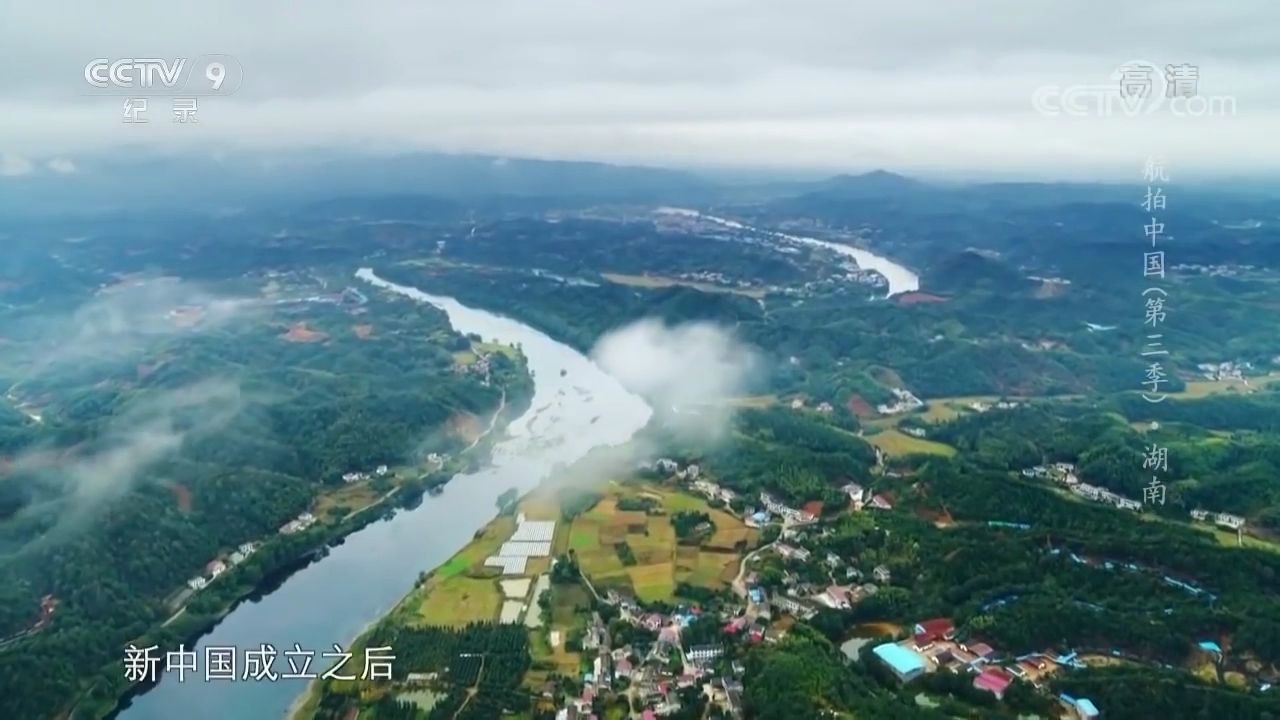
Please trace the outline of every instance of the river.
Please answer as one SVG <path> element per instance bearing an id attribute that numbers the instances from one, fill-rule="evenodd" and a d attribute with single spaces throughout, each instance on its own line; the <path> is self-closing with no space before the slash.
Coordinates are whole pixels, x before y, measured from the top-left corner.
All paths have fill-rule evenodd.
<path id="1" fill-rule="evenodd" d="M 854 260 L 860 269 L 875 271 L 886 279 L 888 286 L 888 296 L 919 290 L 920 284 L 918 275 L 904 266 L 890 259 L 861 248 L 811 237 L 793 235 L 775 231 L 765 230 L 747 225 L 738 221 L 706 214 L 690 209 L 665 207 L 659 210 L 659 212 L 695 217 L 730 228 L 742 230 L 764 235 L 788 243 L 822 247 Z"/>
<path id="2" fill-rule="evenodd" d="M 523 493 L 533 489 L 557 464 L 574 462 L 593 448 L 624 443 L 648 422 L 652 409 L 584 355 L 517 321 L 465 306 L 456 301 L 385 281 L 366 267 L 356 277 L 380 289 L 404 295 L 445 311 L 456 331 L 520 345 L 535 376 L 535 393 L 529 410 L 506 427 L 506 436 L 493 447 L 491 463 L 484 469 L 452 478 L 442 495 L 425 497 L 420 506 L 358 530 L 323 558 L 288 578 L 281 587 L 258 601 L 241 604 L 196 645 L 200 675 L 180 683 L 174 675 L 165 675 L 156 687 L 132 699 L 118 716 L 122 720 L 276 720 L 286 716 L 293 701 L 308 689 L 305 680 L 203 682 L 203 647 L 234 646 L 241 650 L 270 642 L 280 653 L 296 644 L 317 654 L 312 673 L 334 662 L 319 655 L 337 643 L 345 648 L 369 624 L 384 614 L 410 589 L 420 573 L 442 564 L 496 514 L 495 498 L 511 486 Z M 278 672 L 289 672 L 283 655 L 273 665 Z"/>

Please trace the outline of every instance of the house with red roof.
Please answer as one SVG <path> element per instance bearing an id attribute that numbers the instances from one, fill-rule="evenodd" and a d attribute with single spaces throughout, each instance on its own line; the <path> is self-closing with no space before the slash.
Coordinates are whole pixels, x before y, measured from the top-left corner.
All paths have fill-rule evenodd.
<path id="1" fill-rule="evenodd" d="M 935 618 L 917 623 L 913 629 L 915 644 L 919 650 L 939 640 L 950 640 L 954 638 L 955 629 L 954 622 L 948 618 Z"/>
<path id="2" fill-rule="evenodd" d="M 967 645 L 961 645 L 961 648 L 975 657 L 975 662 L 985 661 L 991 658 L 995 652 L 993 648 L 988 644 L 982 642 L 978 642 Z"/>
<path id="3" fill-rule="evenodd" d="M 990 692 L 995 695 L 997 699 L 1003 699 L 1004 694 L 1013 681 L 1013 677 L 999 667 L 987 667 L 973 681 L 973 688 Z"/>

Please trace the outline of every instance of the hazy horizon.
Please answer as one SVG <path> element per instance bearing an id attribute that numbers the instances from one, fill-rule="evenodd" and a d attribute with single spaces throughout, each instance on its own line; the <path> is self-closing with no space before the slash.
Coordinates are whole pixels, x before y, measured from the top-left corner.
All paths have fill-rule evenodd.
<path id="1" fill-rule="evenodd" d="M 360 152 L 437 151 L 725 171 L 831 173 L 884 169 L 915 176 L 1129 181 L 1147 156 L 1162 156 L 1185 177 L 1260 177 L 1275 171 L 1280 151 L 1270 134 L 1280 123 L 1280 99 L 1267 81 L 1280 75 L 1280 48 L 1267 35 L 1280 19 L 1280 6 L 1258 1 L 1214 6 L 1195 2 L 1042 4 L 992 0 L 962 7 L 917 1 L 893 4 L 808 0 L 783 5 L 759 1 L 608 5 L 552 0 L 532 6 L 509 0 L 438 6 L 395 0 L 354 5 L 319 3 L 286 10 L 243 1 L 179 7 L 147 0 L 102 6 L 80 1 L 40 6 L 1 0 L 0 42 L 17 61 L 0 66 L 0 176 L 77 172 L 82 158 L 131 145 L 181 153 L 264 152 L 323 147 Z M 90 60 L 130 58 L 189 59 L 188 72 L 209 53 L 230 56 L 244 74 L 234 95 L 200 98 L 198 123 L 174 123 L 168 97 L 149 94 L 148 124 L 122 123 L 122 95 L 94 94 L 85 77 Z M 1131 114 L 1118 107 L 1118 67 L 1140 59 L 1155 68 L 1194 67 L 1196 105 L 1156 104 L 1170 80 L 1157 71 L 1150 102 Z"/>

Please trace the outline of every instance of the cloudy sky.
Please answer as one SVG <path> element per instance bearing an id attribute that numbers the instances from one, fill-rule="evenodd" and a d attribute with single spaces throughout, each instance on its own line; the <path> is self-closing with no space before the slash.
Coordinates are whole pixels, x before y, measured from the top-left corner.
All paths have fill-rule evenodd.
<path id="1" fill-rule="evenodd" d="M 1251 175 L 1273 171 L 1280 157 L 1274 129 L 1280 126 L 1280 5 L 1272 0 L 1193 1 L 917 0 L 647 0 L 643 3 L 602 0 L 440 0 L 282 3 L 236 0 L 199 3 L 0 0 L 0 175 L 74 171 L 77 156 L 136 144 L 209 153 L 232 148 L 357 147 L 380 151 L 441 150 L 713 168 L 748 168 L 852 171 L 881 167 L 916 173 L 1060 177 L 1128 177 L 1147 155 L 1162 155 L 1172 167 L 1207 175 Z M 85 64 L 96 58 L 194 58 L 213 53 L 232 55 L 244 70 L 243 83 L 234 95 L 200 99 L 198 126 L 172 123 L 169 97 L 152 97 L 146 126 L 121 123 L 123 97 L 86 95 Z M 1116 69 L 1129 61 L 1196 66 L 1198 99 L 1125 110 Z M 1161 93 L 1164 72 L 1156 72 L 1153 93 Z"/>

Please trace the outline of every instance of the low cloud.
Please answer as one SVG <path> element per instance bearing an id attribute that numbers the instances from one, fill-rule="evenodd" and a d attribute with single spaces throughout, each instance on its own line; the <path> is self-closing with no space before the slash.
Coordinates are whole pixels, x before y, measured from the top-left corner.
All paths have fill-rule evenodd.
<path id="1" fill-rule="evenodd" d="M 61 174 L 71 174 L 76 172 L 77 168 L 75 164 L 72 160 L 65 158 L 55 158 L 47 162 L 46 166 L 53 172 Z"/>
<path id="2" fill-rule="evenodd" d="M 30 161 L 23 157 L 11 154 L 0 152 L 0 176 L 9 177 L 21 176 L 30 173 L 33 169 L 33 165 Z"/>
<path id="3" fill-rule="evenodd" d="M 206 332 L 253 313 L 256 306 L 253 300 L 215 295 L 194 284 L 174 278 L 156 278 L 140 281 L 130 281 L 104 290 L 66 317 L 52 321 L 45 319 L 40 321 L 47 330 L 41 334 L 47 347 L 33 369 L 33 374 L 57 366 L 125 360 L 138 356 L 152 349 L 157 341 L 190 333 Z"/>
<path id="4" fill-rule="evenodd" d="M 187 439 L 223 428 L 246 406 L 239 383 L 229 379 L 210 379 L 172 390 L 146 395 L 110 420 L 100 436 L 84 449 L 51 463 L 47 449 L 33 450 L 16 459 L 12 468 L 19 473 L 54 473 L 63 489 L 64 505 L 50 539 L 79 525 L 92 514 L 125 494 L 141 480 L 149 469 L 176 453 Z"/>
<path id="5" fill-rule="evenodd" d="M 669 326 L 657 319 L 644 319 L 610 332 L 598 341 L 591 353 L 593 359 L 628 389 L 642 396 L 653 405 L 656 415 L 664 425 L 689 440 L 708 444 L 718 442 L 728 431 L 733 410 L 732 399 L 746 394 L 763 367 L 758 353 L 735 338 L 730 329 L 710 322 L 696 322 Z"/>

